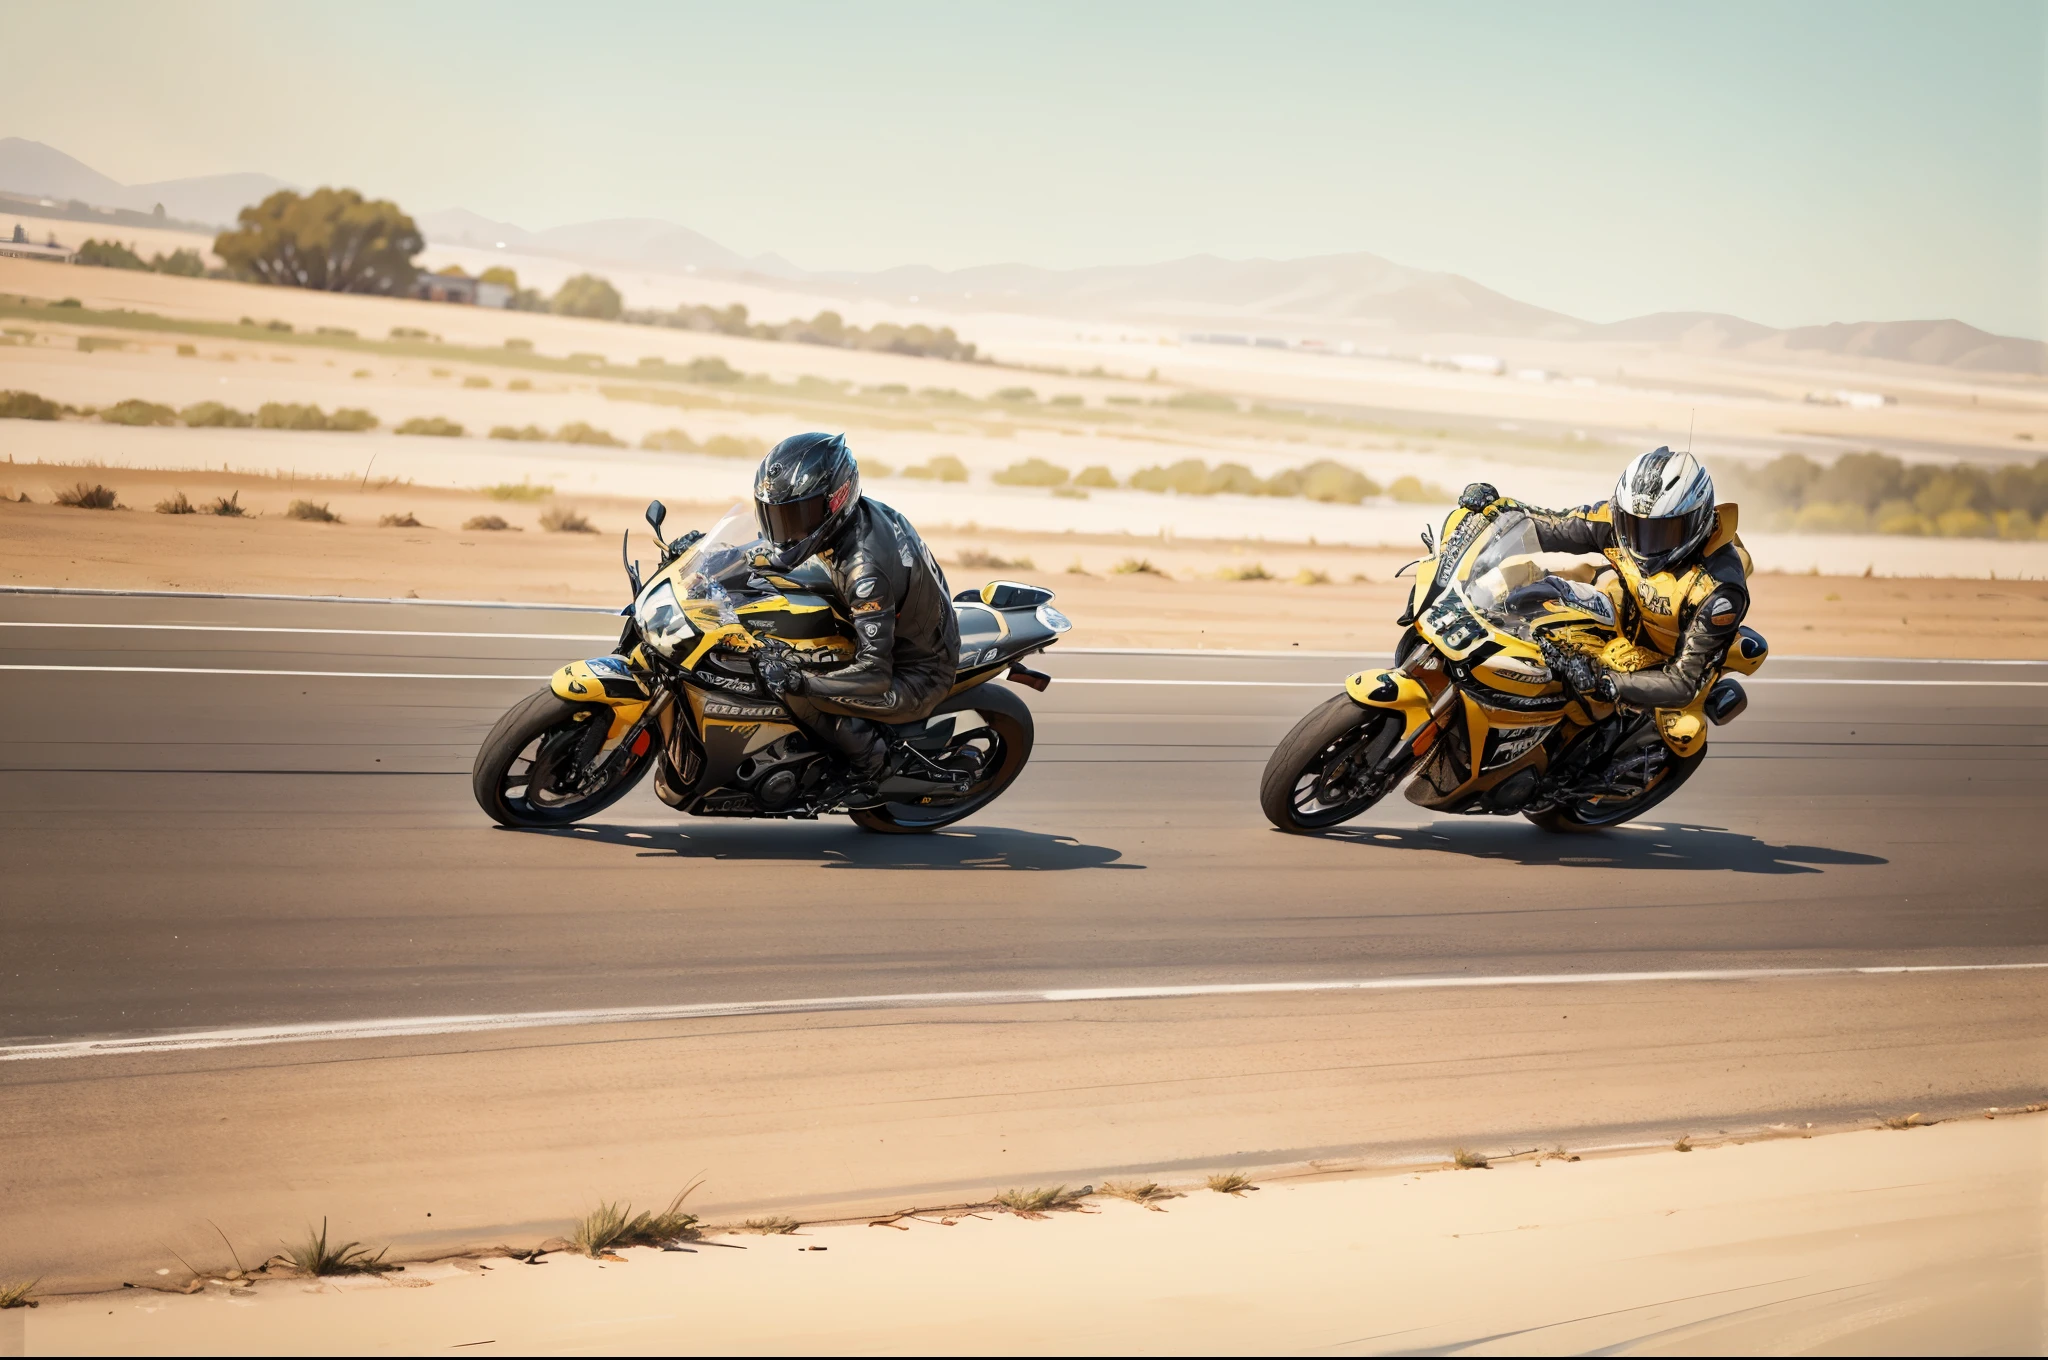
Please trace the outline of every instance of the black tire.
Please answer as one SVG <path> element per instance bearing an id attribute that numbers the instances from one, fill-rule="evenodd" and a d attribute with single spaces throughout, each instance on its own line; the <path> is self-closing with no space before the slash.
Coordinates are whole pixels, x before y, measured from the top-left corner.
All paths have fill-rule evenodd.
<path id="1" fill-rule="evenodd" d="M 1635 799 L 1613 802 L 1587 800 L 1524 814 L 1528 820 L 1543 830 L 1560 834 L 1584 833 L 1620 825 L 1645 813 L 1679 789 L 1704 760 L 1705 752 L 1704 748 L 1690 756 L 1673 758 L 1649 790 Z"/>
<path id="2" fill-rule="evenodd" d="M 960 821 L 988 806 L 1013 783 L 1029 760 L 1035 738 L 1035 724 L 1029 706 L 1014 692 L 988 681 L 942 702 L 930 717 L 972 710 L 982 715 L 986 726 L 962 737 L 962 741 L 987 742 L 985 760 L 990 762 L 986 772 L 961 797 L 934 805 L 891 803 L 850 812 L 851 820 L 862 829 L 881 834 L 925 834 Z"/>
<path id="3" fill-rule="evenodd" d="M 1402 715 L 1392 710 L 1364 707 L 1346 695 L 1336 695 L 1306 715 L 1269 756 L 1260 785 L 1260 805 L 1271 822 L 1280 830 L 1301 835 L 1335 826 L 1368 810 L 1398 783 L 1405 767 L 1373 780 L 1360 778 L 1359 770 L 1370 768 L 1398 743 L 1403 726 Z M 1326 800 L 1325 793 L 1339 796 Z"/>
<path id="4" fill-rule="evenodd" d="M 545 689 L 518 703 L 498 721 L 479 750 L 473 768 L 473 792 L 480 807 L 498 824 L 509 827 L 549 827 L 569 824 L 603 811 L 629 792 L 654 764 L 655 748 L 632 762 L 608 785 L 581 797 L 530 798 L 533 770 L 560 766 L 564 760 L 586 757 L 593 722 L 608 728 L 610 710 L 601 705 L 574 704 Z"/>

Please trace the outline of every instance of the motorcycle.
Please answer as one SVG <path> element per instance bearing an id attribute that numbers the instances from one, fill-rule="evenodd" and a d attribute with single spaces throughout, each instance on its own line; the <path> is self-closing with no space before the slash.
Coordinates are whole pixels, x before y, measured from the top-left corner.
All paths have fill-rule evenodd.
<path id="1" fill-rule="evenodd" d="M 1582 565 L 1546 571 L 1535 524 L 1511 502 L 1497 501 L 1480 510 L 1457 507 L 1444 519 L 1440 540 L 1424 529 L 1425 558 L 1418 561 L 1392 668 L 1352 675 L 1339 694 L 1306 715 L 1275 749 L 1263 771 L 1261 809 L 1280 830 L 1303 834 L 1332 827 L 1364 813 L 1412 773 L 1406 796 L 1421 807 L 1445 813 L 1521 815 L 1547 831 L 1572 832 L 1615 826 L 1639 816 L 1677 791 L 1704 760 L 1708 726 L 1729 723 L 1747 707 L 1739 675 L 1754 674 L 1769 651 L 1764 637 L 1746 625 L 1685 708 L 1639 711 L 1579 694 L 1554 676 L 1543 655 L 1546 646 L 1582 651 L 1621 671 L 1647 660 L 1623 633 L 1625 597 L 1617 574 Z M 1721 525 L 1732 536 L 1735 507 L 1725 506 Z"/>
<path id="2" fill-rule="evenodd" d="M 811 819 L 845 810 L 866 831 L 897 834 L 931 832 L 985 808 L 1014 782 L 1029 759 L 1035 735 L 1031 710 L 1014 691 L 987 683 L 999 676 L 1042 692 L 1051 678 L 1022 664 L 1072 628 L 1046 588 L 1002 580 L 954 596 L 962 643 L 955 685 L 929 717 L 887 727 L 894 756 L 877 806 L 847 809 L 839 802 L 853 782 L 845 763 L 758 679 L 754 659 L 772 647 L 794 666 L 823 669 L 848 662 L 856 651 L 848 621 L 835 606 L 826 571 L 813 560 L 786 572 L 772 567 L 772 548 L 758 537 L 752 504 L 738 503 L 710 530 L 664 540 L 665 507 L 657 500 L 646 513 L 663 556 L 644 583 L 637 562 L 624 563 L 635 596 L 614 653 L 564 665 L 545 688 L 515 706 L 496 723 L 474 760 L 473 791 L 481 808 L 502 826 L 559 827 L 595 815 L 619 800 L 652 770 L 656 795 L 669 807 L 696 816 Z"/>

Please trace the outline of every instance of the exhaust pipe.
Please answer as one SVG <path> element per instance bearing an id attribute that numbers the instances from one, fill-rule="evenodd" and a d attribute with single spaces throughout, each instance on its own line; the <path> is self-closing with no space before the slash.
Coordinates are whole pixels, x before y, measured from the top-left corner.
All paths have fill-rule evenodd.
<path id="1" fill-rule="evenodd" d="M 1745 689 L 1733 677 L 1726 677 L 1717 682 L 1710 690 L 1703 704 L 1704 715 L 1716 725 L 1725 725 L 1745 711 L 1748 701 Z"/>
<path id="2" fill-rule="evenodd" d="M 1040 692 L 1046 691 L 1053 678 L 1048 674 L 1027 668 L 1020 663 L 1013 662 L 1006 677 L 1010 681 Z"/>

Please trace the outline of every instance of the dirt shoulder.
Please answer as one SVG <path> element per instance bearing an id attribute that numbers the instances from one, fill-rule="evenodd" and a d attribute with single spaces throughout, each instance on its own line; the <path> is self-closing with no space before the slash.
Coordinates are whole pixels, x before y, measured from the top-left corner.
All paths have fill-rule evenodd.
<path id="1" fill-rule="evenodd" d="M 208 1284 L 192 1297 L 132 1292 L 68 1300 L 0 1316 L 34 1354 L 421 1352 L 457 1347 L 488 1353 L 837 1353 L 1030 1352 L 1301 1353 L 1336 1348 L 1441 1353 L 1509 1339 L 1513 1353 L 2034 1353 L 2041 1349 L 2039 1184 L 2048 1120 L 2024 1117 L 1620 1156 L 1516 1160 L 1487 1169 L 1270 1183 L 1235 1197 L 1188 1184 L 1154 1211 L 1109 1197 L 1036 1219 L 998 1212 L 916 1215 L 773 1235 L 716 1235 L 668 1252 L 633 1248 L 597 1261 L 560 1253 L 532 1264 L 502 1256 L 439 1262 L 380 1278 Z"/>
<path id="2" fill-rule="evenodd" d="M 30 495 L 34 504 L 0 503 L 0 584 L 560 602 L 616 606 L 624 601 L 618 534 L 631 528 L 637 553 L 650 553 L 639 504 L 599 497 L 500 502 L 476 492 L 293 477 L 15 465 L 0 469 L 0 488 Z M 1051 585 L 1077 625 L 1074 646 L 1381 651 L 1391 646 L 1407 583 L 1393 579 L 1406 551 L 937 527 L 929 535 L 956 586 L 1004 576 Z M 1751 619 L 1781 654 L 2048 659 L 2048 581 L 1763 575 L 1756 578 Z M 127 511 L 84 511 L 49 504 L 54 492 L 82 480 L 114 485 Z M 198 505 L 229 494 L 252 513 L 246 518 L 152 513 L 155 503 L 181 493 Z M 548 533 L 540 519 L 558 506 L 581 512 L 598 533 Z M 342 518 L 340 523 L 301 522 L 284 517 L 296 499 L 314 500 Z M 724 507 L 676 504 L 670 524 L 708 524 Z M 496 532 L 461 528 L 480 516 L 498 516 L 511 527 Z M 1247 573 L 1257 567 L 1272 579 L 1220 580 L 1218 572 Z M 379 527 L 386 515 L 413 516 L 418 527 Z M 1155 570 L 1118 572 L 1141 561 Z"/>

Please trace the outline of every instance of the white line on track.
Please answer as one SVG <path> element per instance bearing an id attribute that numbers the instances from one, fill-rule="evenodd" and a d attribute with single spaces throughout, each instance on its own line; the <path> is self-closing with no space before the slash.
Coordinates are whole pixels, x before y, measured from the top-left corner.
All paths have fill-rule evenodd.
<path id="1" fill-rule="evenodd" d="M 82 622 L 0 621 L 0 628 L 57 628 L 120 631 L 152 631 L 271 634 L 497 640 L 572 641 L 599 644 L 616 644 L 617 634 L 603 635 L 322 628 L 264 626 Z"/>
<path id="2" fill-rule="evenodd" d="M 297 678 L 501 681 L 536 681 L 551 678 L 549 674 L 372 672 L 238 668 L 34 664 L 0 664 L 0 671 L 258 676 Z M 2048 688 L 2048 681 L 2012 680 L 1876 679 L 1744 676 L 1744 681 L 1753 684 L 1907 687 Z M 1331 691 L 1341 688 L 1341 680 L 1313 681 L 1054 677 L 1055 684 L 1175 687 L 1223 687 L 1306 688 Z"/>
<path id="3" fill-rule="evenodd" d="M 1336 992 L 1373 992 L 1537 986 L 1798 980 L 1833 977 L 1981 973 L 2048 969 L 2048 961 L 1986 964 L 1731 969 L 1446 977 L 1392 977 L 1352 980 L 901 994 L 682 1005 L 379 1019 L 318 1024 L 292 1024 L 0 1046 L 0 1061 L 121 1056 L 303 1042 L 357 1040 L 477 1033 L 522 1029 L 836 1012 Z"/>

